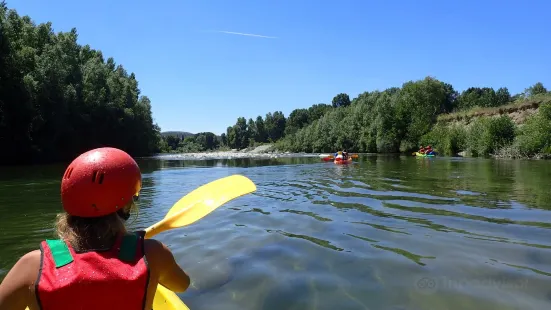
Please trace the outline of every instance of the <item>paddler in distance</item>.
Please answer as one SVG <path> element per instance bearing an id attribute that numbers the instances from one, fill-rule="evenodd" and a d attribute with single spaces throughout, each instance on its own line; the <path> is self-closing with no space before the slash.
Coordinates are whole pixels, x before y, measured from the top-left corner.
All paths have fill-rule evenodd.
<path id="1" fill-rule="evenodd" d="M 56 230 L 59 240 L 48 240 L 40 242 L 40 250 L 31 251 L 19 259 L 0 285 L 0 309 L 20 309 L 63 310 L 76 309 L 85 310 L 108 309 L 151 309 L 158 283 L 175 292 L 184 292 L 190 284 L 190 278 L 177 264 L 170 250 L 162 243 L 153 239 L 144 239 L 144 231 L 133 233 L 127 232 L 124 223 L 129 217 L 141 188 L 141 172 L 133 158 L 124 151 L 113 148 L 98 148 L 80 155 L 66 169 L 61 181 L 61 201 L 65 212 L 57 215 Z"/>
<path id="2" fill-rule="evenodd" d="M 345 150 L 341 151 L 339 151 L 334 154 L 334 159 L 338 161 L 341 160 L 347 160 L 349 155 L 348 156 L 348 152 Z"/>
<path id="3" fill-rule="evenodd" d="M 431 145 L 428 145 L 425 151 L 425 154 L 430 155 L 433 153 L 433 149 L 432 149 Z"/>

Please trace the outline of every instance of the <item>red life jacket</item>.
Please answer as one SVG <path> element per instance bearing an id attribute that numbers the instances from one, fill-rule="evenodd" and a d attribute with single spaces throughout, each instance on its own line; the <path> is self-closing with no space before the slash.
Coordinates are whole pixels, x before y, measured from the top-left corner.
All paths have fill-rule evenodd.
<path id="1" fill-rule="evenodd" d="M 61 240 L 47 240 L 41 242 L 41 266 L 36 286 L 36 296 L 41 310 L 95 310 L 100 309 L 133 310 L 144 309 L 146 300 L 149 271 L 144 253 L 144 232 L 119 236 L 111 249 L 78 253 L 67 243 Z"/>

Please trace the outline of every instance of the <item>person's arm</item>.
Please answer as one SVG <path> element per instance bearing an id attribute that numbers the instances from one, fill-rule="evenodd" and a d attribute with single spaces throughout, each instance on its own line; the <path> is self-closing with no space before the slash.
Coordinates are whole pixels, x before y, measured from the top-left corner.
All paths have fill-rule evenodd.
<path id="1" fill-rule="evenodd" d="M 29 288 L 34 282 L 36 280 L 40 263 L 40 250 L 36 250 L 26 254 L 19 259 L 0 284 L 0 310 L 24 310 L 29 305 L 31 296 Z"/>
<path id="2" fill-rule="evenodd" d="M 159 276 L 158 282 L 170 290 L 176 292 L 183 292 L 190 286 L 190 279 L 183 269 L 177 264 L 171 251 L 162 243 L 153 239 L 148 239 L 146 242 L 146 251 L 148 255 L 156 261 L 154 262 Z"/>

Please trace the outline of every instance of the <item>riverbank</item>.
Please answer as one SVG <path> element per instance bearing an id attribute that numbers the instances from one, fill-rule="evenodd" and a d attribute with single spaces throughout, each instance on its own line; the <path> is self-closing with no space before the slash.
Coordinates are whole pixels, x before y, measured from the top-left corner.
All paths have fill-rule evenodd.
<path id="1" fill-rule="evenodd" d="M 422 144 L 432 144 L 439 153 L 448 155 L 461 154 L 465 156 L 487 156 L 497 158 L 526 159 L 549 159 L 551 155 L 551 95 L 545 94 L 536 96 L 529 100 L 521 100 L 509 106 L 483 109 L 475 109 L 469 112 L 454 113 L 439 117 L 438 121 L 432 129 L 420 139 Z"/>
<path id="2" fill-rule="evenodd" d="M 191 152 L 189 153 L 172 153 L 158 154 L 154 156 L 155 158 L 166 159 L 200 160 L 213 159 L 229 159 L 252 158 L 270 158 L 293 157 L 301 156 L 302 157 L 317 157 L 319 154 L 295 153 L 278 151 L 273 144 L 266 144 L 255 147 L 247 148 L 240 150 L 235 149 L 226 151 Z"/>

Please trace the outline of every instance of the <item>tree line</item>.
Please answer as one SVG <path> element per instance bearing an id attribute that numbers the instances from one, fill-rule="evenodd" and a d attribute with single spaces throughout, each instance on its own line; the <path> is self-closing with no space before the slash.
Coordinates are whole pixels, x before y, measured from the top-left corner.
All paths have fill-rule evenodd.
<path id="1" fill-rule="evenodd" d="M 302 128 L 294 134 L 285 137 L 276 143 L 279 149 L 295 152 L 330 152 L 340 149 L 346 149 L 353 152 L 376 152 L 381 153 L 404 152 L 408 153 L 417 150 L 420 145 L 432 144 L 436 150 L 453 156 L 460 151 L 467 151 L 473 155 L 490 155 L 510 146 L 515 140 L 519 141 L 531 137 L 539 137 L 530 149 L 520 147 L 520 142 L 515 143 L 515 156 L 528 156 L 548 151 L 546 145 L 551 146 L 551 131 L 545 131 L 549 126 L 538 126 L 545 123 L 543 115 L 546 110 L 546 104 L 538 114 L 528 121 L 524 131 L 517 128 L 509 117 L 505 116 L 498 120 L 494 118 L 482 118 L 468 128 L 458 127 L 462 132 L 456 143 L 448 141 L 454 137 L 446 125 L 437 122 L 438 116 L 444 114 L 470 110 L 474 108 L 493 108 L 538 98 L 551 105 L 551 97 L 545 87 L 539 82 L 528 88 L 522 93 L 511 96 L 506 86 L 496 91 L 492 88 L 471 87 L 460 93 L 449 84 L 430 77 L 421 80 L 405 82 L 401 88 L 393 87 L 382 91 L 364 92 L 351 101 L 350 105 L 335 107 L 321 118 Z M 530 125 L 537 118 L 537 125 Z"/>
<path id="2" fill-rule="evenodd" d="M 294 109 L 287 118 L 281 111 L 268 112 L 264 117 L 260 115 L 255 119 L 251 118 L 239 117 L 233 126 L 228 126 L 226 132 L 221 134 L 219 137 L 210 132 L 206 133 L 199 133 L 191 137 L 183 137 L 175 134 L 164 137 L 161 142 L 161 150 L 165 152 L 191 152 L 204 151 L 224 148 L 229 149 L 242 149 L 264 143 L 273 143 L 278 141 L 285 137 L 293 134 L 305 126 L 320 118 L 328 111 L 332 108 L 332 105 L 324 104 L 316 104 L 306 109 Z M 213 136 L 216 141 L 209 143 L 200 136 L 207 135 Z"/>
<path id="3" fill-rule="evenodd" d="M 116 63 L 112 57 L 105 60 L 101 51 L 92 49 L 89 45 L 82 46 L 77 43 L 77 32 L 75 27 L 68 32 L 55 33 L 50 22 L 37 25 L 27 16 L 19 16 L 15 10 L 8 8 L 6 2 L 1 1 L 0 9 L 0 163 L 8 164 L 68 160 L 91 148 L 108 145 L 118 147 L 136 156 L 152 154 L 159 151 L 160 135 L 159 127 L 153 122 L 149 97 L 141 95 L 136 76 L 128 73 L 122 65 Z"/>
<path id="4" fill-rule="evenodd" d="M 159 150 L 164 153 L 173 152 L 181 153 L 194 152 L 210 151 L 218 149 L 221 147 L 221 139 L 211 132 L 203 132 L 196 134 L 186 134 L 186 135 L 175 133 L 166 134 L 160 139 Z"/>
<path id="5" fill-rule="evenodd" d="M 275 143 L 279 151 L 304 152 L 332 152 L 339 149 L 346 149 L 353 152 L 371 152 L 375 153 L 408 152 L 418 149 L 419 145 L 433 144 L 437 150 L 450 155 L 468 149 L 473 155 L 487 155 L 497 150 L 499 146 L 507 145 L 504 141 L 512 142 L 514 138 L 497 138 L 497 133 L 516 135 L 520 132 L 511 121 L 504 127 L 495 122 L 479 121 L 471 133 L 471 144 L 442 141 L 452 139 L 455 135 L 440 124 L 436 127 L 438 115 L 482 108 L 494 108 L 535 98 L 549 93 L 540 81 L 521 93 L 512 95 L 505 86 L 496 90 L 490 87 L 471 87 L 461 92 L 456 91 L 452 85 L 428 76 L 422 80 L 405 82 L 401 87 L 392 87 L 382 91 L 364 92 L 352 100 L 346 93 L 337 94 L 330 104 L 316 104 L 307 109 L 303 108 L 293 110 L 287 118 L 281 111 L 266 114 L 264 118 L 259 115 L 256 119 L 239 117 L 234 126 L 229 126 L 219 139 L 219 146 L 240 149 L 250 147 L 260 143 Z M 479 126 L 494 128 L 493 133 L 485 134 L 494 137 L 483 143 L 477 139 L 485 129 Z M 545 147 L 534 147 L 524 154 L 533 154 L 542 151 Z M 466 141 L 468 133 L 464 132 L 458 141 Z M 493 140 L 504 140 L 498 143 Z"/>

